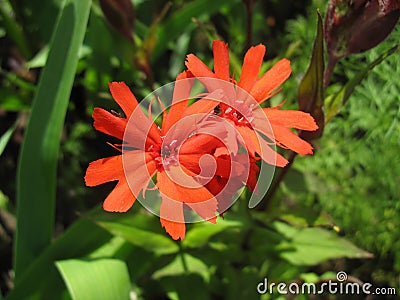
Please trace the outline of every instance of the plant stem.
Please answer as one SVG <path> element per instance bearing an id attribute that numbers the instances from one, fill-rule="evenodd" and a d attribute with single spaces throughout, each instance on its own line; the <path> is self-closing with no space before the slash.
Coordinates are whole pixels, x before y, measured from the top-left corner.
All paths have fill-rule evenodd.
<path id="1" fill-rule="evenodd" d="M 181 259 L 182 265 L 185 272 L 186 273 L 190 272 L 189 271 L 185 256 L 184 255 L 184 251 L 182 246 L 180 242 L 179 244 L 179 246 L 180 252 L 179 250 L 179 255 Z"/>
<path id="2" fill-rule="evenodd" d="M 246 0 L 248 1 L 243 0 L 244 3 L 246 7 L 246 28 L 247 32 L 246 41 L 246 49 L 250 48 L 252 44 L 252 32 L 253 14 L 253 10 L 254 4 L 256 0 Z"/>

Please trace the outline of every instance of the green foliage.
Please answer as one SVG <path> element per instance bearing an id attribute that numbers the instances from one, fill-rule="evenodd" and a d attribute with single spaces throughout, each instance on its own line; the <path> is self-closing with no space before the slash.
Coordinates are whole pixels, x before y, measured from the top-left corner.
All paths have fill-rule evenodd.
<path id="1" fill-rule="evenodd" d="M 3 152 L 13 133 L 15 129 L 15 124 L 9 128 L 0 138 L 0 157 Z"/>
<path id="2" fill-rule="evenodd" d="M 116 259 L 100 259 L 87 261 L 87 260 L 68 259 L 70 260 L 56 261 L 56 265 L 62 276 L 65 282 L 72 299 L 76 300 L 93 299 L 128 299 L 130 291 L 130 281 L 128 271 L 124 262 Z"/>
<path id="3" fill-rule="evenodd" d="M 341 61 L 335 70 L 333 78 L 345 81 L 348 77 L 348 83 L 338 83 L 329 87 L 326 100 L 328 105 L 325 112 L 330 121 L 322 138 L 316 145 L 316 154 L 312 157 L 297 160 L 296 169 L 305 175 L 308 190 L 294 196 L 312 205 L 317 205 L 332 216 L 347 238 L 374 254 L 374 260 L 353 273 L 357 274 L 367 268 L 375 270 L 364 276 L 394 285 L 394 274 L 399 271 L 399 249 L 398 220 L 399 211 L 398 196 L 400 192 L 398 183 L 399 165 L 398 151 L 400 138 L 399 115 L 399 94 L 400 88 L 397 80 L 392 80 L 399 72 L 400 63 L 398 53 L 386 58 L 386 54 L 394 51 L 400 34 L 399 25 L 384 43 L 365 54 L 349 57 Z M 346 95 L 347 103 L 340 102 L 341 109 L 338 115 L 332 119 L 331 100 L 353 84 L 354 92 Z M 304 41 L 311 40 L 304 30 L 306 19 L 300 18 L 289 25 L 290 36 L 300 36 Z M 292 182 L 286 181 L 287 193 L 293 198 Z M 308 59 L 297 57 L 296 65 L 304 65 Z"/>
<path id="4" fill-rule="evenodd" d="M 325 123 L 324 120 L 323 104 L 324 90 L 324 81 L 323 76 L 325 68 L 324 67 L 324 50 L 323 27 L 323 22 L 320 13 L 318 12 L 317 34 L 314 41 L 313 50 L 309 67 L 298 87 L 298 97 L 299 109 L 311 114 L 319 127 L 317 131 L 313 132 L 302 132 L 301 136 L 307 140 L 313 140 L 321 137 L 322 135 Z"/>

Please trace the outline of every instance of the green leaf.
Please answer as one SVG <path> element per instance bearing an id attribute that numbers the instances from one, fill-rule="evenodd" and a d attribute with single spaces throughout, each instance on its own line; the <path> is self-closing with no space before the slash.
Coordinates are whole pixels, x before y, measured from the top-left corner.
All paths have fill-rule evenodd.
<path id="1" fill-rule="evenodd" d="M 30 104 L 25 99 L 20 96 L 15 94 L 15 91 L 8 90 L 3 88 L 0 92 L 1 94 L 0 109 L 7 111 L 19 112 L 20 111 L 28 111 L 30 108 Z"/>
<path id="2" fill-rule="evenodd" d="M 324 126 L 323 100 L 324 86 L 324 52 L 323 23 L 320 13 L 318 11 L 318 17 L 317 34 L 314 42 L 310 65 L 298 88 L 298 97 L 299 109 L 303 111 L 308 112 L 313 116 L 316 122 L 319 127 L 317 131 L 307 132 L 302 131 L 300 134 L 303 139 L 310 140 L 321 138 L 323 132 Z"/>
<path id="3" fill-rule="evenodd" d="M 205 223 L 195 225 L 195 227 L 188 231 L 185 238 L 182 242 L 182 246 L 192 248 L 197 248 L 207 244 L 210 239 L 214 236 L 228 228 L 235 227 L 240 227 L 242 223 L 235 221 L 219 220 L 217 224 L 212 224 L 204 222 Z"/>
<path id="4" fill-rule="evenodd" d="M 40 79 L 38 89 L 35 97 L 29 122 L 25 135 L 19 162 L 17 184 L 17 224 L 15 254 L 15 277 L 17 282 L 24 271 L 33 261 L 50 243 L 53 234 L 57 163 L 58 159 L 59 142 L 78 61 L 78 52 L 85 34 L 91 1 L 67 0 L 64 5 L 53 34 L 48 60 Z"/>
<path id="5" fill-rule="evenodd" d="M 130 280 L 128 270 L 126 265 L 123 261 L 115 259 L 107 259 L 87 260 L 72 259 L 68 260 L 57 261 L 56 265 L 64 280 L 71 296 L 75 300 L 98 299 L 129 299 L 130 285 Z"/>
<path id="6" fill-rule="evenodd" d="M 9 202 L 9 198 L 0 190 L 0 209 L 8 210 L 7 209 L 7 207 Z"/>
<path id="7" fill-rule="evenodd" d="M 166 276 L 171 276 L 182 275 L 191 273 L 198 274 L 203 277 L 206 282 L 208 282 L 210 278 L 209 279 L 210 274 L 209 274 L 207 265 L 199 259 L 193 256 L 186 253 L 182 253 L 177 255 L 173 261 L 164 267 L 156 271 L 153 275 L 153 279 L 159 279 Z"/>
<path id="8" fill-rule="evenodd" d="M 5 0 L 0 2 L 0 15 L 2 23 L 6 30 L 7 35 L 16 45 L 21 54 L 26 58 L 30 58 L 31 52 L 28 43 L 22 30 L 18 23 L 12 16 L 14 16 L 14 13 L 11 8 L 9 1 Z"/>
<path id="9" fill-rule="evenodd" d="M 0 138 L 0 157 L 3 152 L 11 137 L 16 127 L 14 123 Z"/>
<path id="10" fill-rule="evenodd" d="M 383 53 L 363 70 L 353 78 L 347 82 L 345 86 L 336 93 L 328 96 L 325 100 L 325 107 L 326 123 L 328 123 L 340 110 L 345 104 L 355 89 L 361 82 L 371 71 L 374 67 L 378 65 L 388 57 L 393 54 L 400 50 L 400 44 L 397 45 Z"/>
<path id="11" fill-rule="evenodd" d="M 35 68 L 40 68 L 45 66 L 48 58 L 49 52 L 49 47 L 45 46 L 29 61 L 25 64 L 26 67 L 30 69 Z M 79 48 L 78 56 L 80 60 L 81 59 L 89 55 L 92 51 L 90 47 L 83 45 Z"/>
<path id="12" fill-rule="evenodd" d="M 92 222 L 85 219 L 81 219 L 76 222 L 61 236 L 44 251 L 40 254 L 30 266 L 20 277 L 13 290 L 7 296 L 7 300 L 30 299 L 59 299 L 65 290 L 65 286 L 55 266 L 54 262 L 60 260 L 64 260 L 77 257 L 87 257 L 96 258 L 92 253 L 98 253 L 99 249 L 105 244 L 112 242 L 112 235 Z"/>
<path id="13" fill-rule="evenodd" d="M 330 259 L 345 258 L 371 258 L 372 254 L 360 249 L 347 240 L 336 235 L 333 231 L 329 231 L 321 228 L 305 228 L 299 229 L 284 223 L 279 222 L 275 222 L 274 227 L 289 240 L 282 242 L 279 246 L 280 256 L 294 265 L 303 266 L 313 266 Z"/>
<path id="14" fill-rule="evenodd" d="M 99 213 L 95 215 L 92 215 L 88 218 L 112 234 L 123 238 L 127 241 L 146 250 L 159 255 L 169 254 L 179 252 L 179 245 L 169 237 L 170 236 L 163 231 L 157 219 L 157 224 L 153 224 L 155 220 L 154 216 L 139 214 L 141 213 L 137 211 L 134 213 L 130 212 L 125 214 L 111 213 Z M 132 210 L 138 210 L 137 206 Z"/>
<path id="15" fill-rule="evenodd" d="M 181 274 L 183 275 L 175 276 L 177 275 L 163 277 L 159 280 L 160 284 L 163 288 L 167 294 L 168 298 L 172 300 L 177 300 L 181 299 L 184 300 L 188 299 L 193 300 L 199 300 L 208 299 L 212 298 L 209 291 L 209 287 L 199 275 L 195 274 Z"/>

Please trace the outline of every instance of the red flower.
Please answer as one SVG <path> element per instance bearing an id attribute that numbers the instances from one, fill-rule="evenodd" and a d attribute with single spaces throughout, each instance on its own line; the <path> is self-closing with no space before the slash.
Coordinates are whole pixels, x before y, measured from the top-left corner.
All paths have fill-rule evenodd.
<path id="1" fill-rule="evenodd" d="M 226 176 L 235 176 L 240 177 L 243 170 L 238 165 L 234 170 L 233 174 L 229 174 L 232 162 L 222 155 L 214 155 L 217 151 L 227 153 L 222 142 L 214 136 L 205 134 L 207 130 L 212 131 L 222 130 L 217 127 L 201 131 L 195 132 L 193 128 L 197 128 L 196 119 L 211 112 L 218 103 L 205 99 L 201 99 L 188 107 L 188 99 L 190 92 L 191 84 L 184 80 L 191 73 L 185 72 L 177 77 L 173 98 L 173 102 L 168 114 L 164 112 L 162 129 L 157 128 L 150 115 L 146 116 L 140 108 L 135 97 L 126 85 L 122 82 L 114 82 L 109 84 L 111 94 L 123 111 L 125 118 L 100 108 L 95 108 L 93 114 L 95 129 L 122 140 L 125 144 L 113 145 L 123 153 L 121 155 L 100 159 L 89 164 L 86 172 L 85 181 L 87 186 L 94 186 L 111 181 L 118 181 L 117 185 L 104 201 L 103 207 L 106 211 L 119 212 L 125 212 L 130 209 L 140 192 L 145 192 L 151 180 L 155 176 L 157 181 L 156 186 L 161 194 L 162 200 L 160 207 L 160 222 L 173 239 L 185 239 L 185 230 L 184 207 L 189 207 L 204 219 L 216 223 L 216 212 L 219 212 L 217 200 L 214 196 L 213 192 L 221 190 L 221 182 L 226 183 Z M 213 159 L 216 163 L 212 174 L 208 174 L 211 168 Z M 217 98 L 219 93 L 214 93 L 213 98 Z M 224 132 L 215 134 L 220 136 Z M 202 185 L 201 180 L 206 181 Z"/>
<path id="2" fill-rule="evenodd" d="M 271 108 L 261 108 L 259 105 L 277 93 L 277 89 L 291 74 L 290 62 L 286 59 L 279 60 L 273 67 L 259 78 L 259 74 L 265 52 L 265 46 L 261 44 L 250 48 L 245 55 L 240 80 L 236 83 L 230 75 L 228 45 L 216 39 L 213 43 L 214 67 L 214 73 L 199 59 L 193 53 L 187 56 L 186 65 L 189 71 L 203 83 L 210 92 L 220 89 L 224 90 L 226 97 L 224 103 L 219 105 L 221 109 L 220 116 L 230 121 L 243 138 L 245 147 L 254 158 L 256 153 L 267 163 L 282 167 L 287 164 L 287 160 L 270 148 L 271 141 L 283 148 L 290 149 L 302 155 L 312 154 L 312 146 L 293 133 L 289 128 L 294 128 L 302 130 L 314 130 L 318 128 L 312 116 L 304 112 L 293 110 L 278 110 L 282 106 Z M 260 133 L 270 140 L 268 141 L 261 137 Z M 270 126 L 266 123 L 265 117 L 269 120 Z M 235 86 L 227 83 L 234 82 Z"/>

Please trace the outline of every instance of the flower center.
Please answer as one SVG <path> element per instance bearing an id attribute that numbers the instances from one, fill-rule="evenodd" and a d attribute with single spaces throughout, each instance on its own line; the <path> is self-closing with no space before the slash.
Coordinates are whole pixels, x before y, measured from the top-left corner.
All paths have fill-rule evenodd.
<path id="1" fill-rule="evenodd" d="M 233 108 L 228 106 L 222 113 L 223 113 L 224 117 L 225 117 L 235 122 L 236 125 L 249 126 L 252 121 L 254 120 L 253 111 L 254 104 L 245 104 L 243 100 L 235 100 L 235 105 L 236 109 Z"/>
<path id="2" fill-rule="evenodd" d="M 167 168 L 170 166 L 177 166 L 178 164 L 178 159 L 177 155 L 178 153 L 177 140 L 173 140 L 170 144 L 166 145 L 163 145 L 160 150 L 160 158 L 159 156 L 157 160 L 158 162 L 158 166 L 161 167 Z"/>

